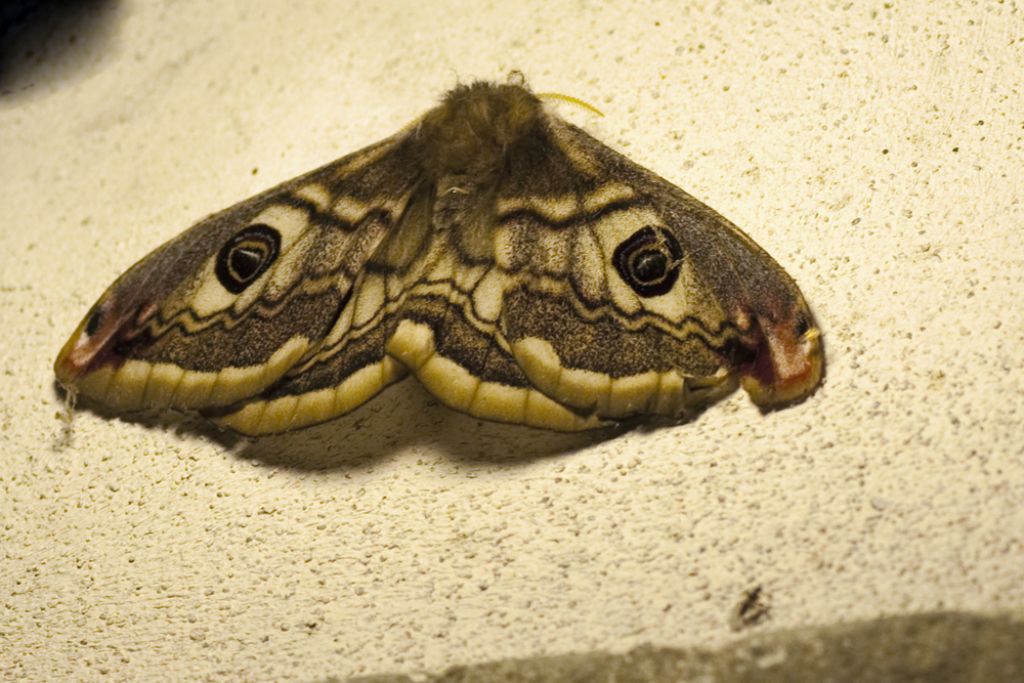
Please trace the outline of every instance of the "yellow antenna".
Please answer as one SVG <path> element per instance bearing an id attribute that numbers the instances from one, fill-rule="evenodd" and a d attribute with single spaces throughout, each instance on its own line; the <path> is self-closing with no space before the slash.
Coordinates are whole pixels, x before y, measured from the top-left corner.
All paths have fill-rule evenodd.
<path id="1" fill-rule="evenodd" d="M 586 109 L 601 117 L 605 115 L 597 108 L 582 100 L 572 96 L 559 93 L 549 92 L 537 93 L 537 97 L 542 98 L 562 100 Z"/>

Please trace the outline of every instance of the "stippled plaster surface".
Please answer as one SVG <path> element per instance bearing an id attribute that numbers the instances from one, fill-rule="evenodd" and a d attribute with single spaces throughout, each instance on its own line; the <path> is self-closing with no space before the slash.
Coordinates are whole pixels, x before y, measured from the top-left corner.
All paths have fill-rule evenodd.
<path id="1" fill-rule="evenodd" d="M 173 678 L 306 680 L 382 672 L 414 672 L 495 659 L 655 645 L 719 646 L 735 638 L 729 617 L 747 589 L 762 585 L 771 614 L 757 629 L 811 625 L 936 609 L 1000 611 L 1024 605 L 1024 264 L 1022 192 L 1024 15 L 1015 2 L 711 2 L 337 3 L 313 1 L 221 3 L 181 2 L 93 2 L 87 21 L 56 24 L 7 56 L 0 86 L 0 368 L 0 678 L 137 680 Z M 824 387 L 803 405 L 763 416 L 739 392 L 688 425 L 580 437 L 484 423 L 441 408 L 411 381 L 395 386 L 351 416 L 294 435 L 231 445 L 187 422 L 127 423 L 81 410 L 65 432 L 49 366 L 61 343 L 105 286 L 140 256 L 202 216 L 391 133 L 431 105 L 456 79 L 503 78 L 512 69 L 521 69 L 537 89 L 572 94 L 604 110 L 605 118 L 560 103 L 561 113 L 735 220 L 781 262 L 800 284 L 824 329 L 829 370 Z"/>

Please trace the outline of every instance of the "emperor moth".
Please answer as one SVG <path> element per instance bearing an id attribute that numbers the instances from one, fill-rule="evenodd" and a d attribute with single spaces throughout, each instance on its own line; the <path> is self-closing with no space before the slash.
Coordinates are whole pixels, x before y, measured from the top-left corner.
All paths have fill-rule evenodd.
<path id="1" fill-rule="evenodd" d="M 454 88 L 436 107 L 393 136 L 212 215 L 144 257 L 108 288 L 64 345 L 54 365 L 62 385 L 120 411 L 167 408 L 198 411 L 244 434 L 282 433 L 347 413 L 411 372 L 442 403 L 480 418 L 560 430 L 581 430 L 641 415 L 684 416 L 741 385 L 763 409 L 803 400 L 819 384 L 824 363 L 820 334 L 802 294 L 790 276 L 742 231 L 706 205 L 552 113 L 520 80 L 502 84 L 479 82 Z"/>

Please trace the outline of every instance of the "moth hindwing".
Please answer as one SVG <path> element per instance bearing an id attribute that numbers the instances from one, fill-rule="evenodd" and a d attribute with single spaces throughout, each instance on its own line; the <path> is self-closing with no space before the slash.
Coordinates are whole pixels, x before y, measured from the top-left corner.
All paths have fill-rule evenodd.
<path id="1" fill-rule="evenodd" d="M 732 223 L 684 192 L 550 112 L 523 83 L 477 83 L 456 88 L 414 124 L 382 141 L 207 218 L 149 254 L 114 282 L 89 312 L 56 358 L 55 371 L 61 383 L 115 409 L 169 408 L 198 410 L 245 434 L 267 434 L 314 424 L 351 411 L 409 372 L 444 404 L 482 418 L 561 430 L 587 429 L 638 415 L 684 415 L 742 384 L 756 404 L 769 408 L 803 399 L 818 385 L 824 364 L 820 336 L 799 288 L 777 263 Z"/>

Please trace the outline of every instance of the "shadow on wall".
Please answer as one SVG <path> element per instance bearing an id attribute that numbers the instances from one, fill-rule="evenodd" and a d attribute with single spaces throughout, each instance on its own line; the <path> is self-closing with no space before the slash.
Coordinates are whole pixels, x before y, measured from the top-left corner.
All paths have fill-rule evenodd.
<path id="1" fill-rule="evenodd" d="M 272 466 L 303 471 L 358 469 L 410 447 L 420 446 L 462 462 L 504 463 L 508 465 L 527 464 L 538 459 L 568 454 L 632 429 L 657 428 L 658 422 L 625 422 L 616 426 L 583 432 L 563 433 L 485 421 L 448 409 L 410 377 L 390 387 L 351 413 L 321 424 L 277 435 L 249 438 L 220 428 L 202 417 L 170 411 L 119 413 L 86 398 L 80 398 L 78 407 L 108 420 L 130 422 L 147 428 L 201 437 L 218 443 L 239 457 Z M 74 423 L 70 422 L 54 447 L 58 452 L 74 446 Z M 54 394 L 66 401 L 64 390 L 54 381 Z"/>
<path id="2" fill-rule="evenodd" d="M 414 379 L 408 378 L 391 387 L 352 413 L 319 425 L 289 433 L 246 440 L 243 446 L 234 450 L 237 455 L 273 466 L 304 470 L 316 469 L 362 468 L 370 461 L 383 458 L 411 446 L 420 446 L 458 461 L 523 465 L 539 459 L 571 453 L 622 432 L 623 427 L 617 427 L 583 432 L 563 433 L 485 421 L 447 408 L 431 395 Z"/>
<path id="3" fill-rule="evenodd" d="M 0 97 L 31 93 L 42 85 L 88 75 L 100 62 L 99 53 L 109 49 L 113 36 L 119 0 L 4 0 L 0 5 Z"/>

